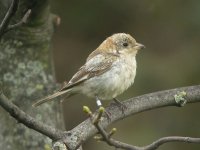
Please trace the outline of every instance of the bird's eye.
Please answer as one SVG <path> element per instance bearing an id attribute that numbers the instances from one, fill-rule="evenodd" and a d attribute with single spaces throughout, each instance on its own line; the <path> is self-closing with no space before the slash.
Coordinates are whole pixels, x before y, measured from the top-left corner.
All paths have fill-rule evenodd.
<path id="1" fill-rule="evenodd" d="M 122 44 L 124 45 L 122 46 L 127 47 L 128 45 L 128 43 L 126 42 Z"/>

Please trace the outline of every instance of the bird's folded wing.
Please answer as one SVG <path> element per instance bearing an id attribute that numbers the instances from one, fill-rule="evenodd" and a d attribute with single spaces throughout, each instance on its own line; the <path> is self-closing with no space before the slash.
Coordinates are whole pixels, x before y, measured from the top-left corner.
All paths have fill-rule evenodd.
<path id="1" fill-rule="evenodd" d="M 71 88 L 75 86 L 80 84 L 86 80 L 87 80 L 95 76 L 98 76 L 104 73 L 110 69 L 113 63 L 117 58 L 117 56 L 116 55 L 106 54 L 99 54 L 88 60 L 87 61 L 72 78 L 65 86 L 60 89 L 60 91 L 63 91 Z"/>

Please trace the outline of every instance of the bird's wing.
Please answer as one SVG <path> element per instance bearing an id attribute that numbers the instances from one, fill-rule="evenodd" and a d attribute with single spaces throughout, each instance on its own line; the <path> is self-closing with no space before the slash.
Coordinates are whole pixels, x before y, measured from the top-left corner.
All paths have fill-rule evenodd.
<path id="1" fill-rule="evenodd" d="M 104 73 L 111 68 L 112 65 L 115 60 L 118 56 L 110 54 L 111 53 L 103 54 L 105 53 L 100 53 L 95 56 L 91 58 L 87 59 L 87 61 L 72 78 L 68 83 L 69 84 L 64 85 L 59 91 L 64 91 L 73 87 L 80 84 L 86 80 L 87 80 L 95 76 L 98 76 Z"/>

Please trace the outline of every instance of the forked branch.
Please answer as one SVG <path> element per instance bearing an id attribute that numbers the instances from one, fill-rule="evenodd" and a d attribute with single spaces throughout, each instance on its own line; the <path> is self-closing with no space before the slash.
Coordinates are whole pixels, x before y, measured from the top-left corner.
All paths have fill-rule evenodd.
<path id="1" fill-rule="evenodd" d="M 0 40 L 3 35 L 4 34 L 10 30 L 11 30 L 20 26 L 23 24 L 24 24 L 27 22 L 29 15 L 30 17 L 31 9 L 27 10 L 27 11 L 20 21 L 18 23 L 11 25 L 9 25 L 10 22 L 14 15 L 15 15 L 18 8 L 19 0 L 12 0 L 11 4 L 3 19 L 0 24 Z"/>
<path id="2" fill-rule="evenodd" d="M 97 115 L 97 117 L 93 117 L 96 116 L 92 114 L 89 108 L 84 108 L 84 110 L 89 116 L 90 117 L 93 124 L 96 128 L 98 131 L 98 133 L 103 137 L 96 136 L 95 139 L 99 141 L 105 141 L 107 144 L 116 148 L 118 148 L 126 150 L 154 150 L 156 149 L 163 144 L 170 142 L 179 142 L 192 143 L 196 143 L 200 144 L 200 138 L 185 137 L 179 136 L 175 136 L 163 137 L 146 146 L 140 147 L 132 145 L 116 140 L 110 137 L 116 132 L 116 128 L 113 128 L 108 134 L 105 129 L 102 128 L 99 122 L 100 122 L 102 115 L 104 111 L 105 110 L 101 107 L 98 112 Z M 88 111 L 85 111 L 86 110 Z"/>
<path id="3" fill-rule="evenodd" d="M 0 98 L 0 105 L 12 116 L 21 123 L 28 127 L 37 131 L 40 133 L 45 135 L 49 137 L 54 141 L 59 141 L 60 143 L 64 143 L 69 150 L 74 150 L 78 148 L 86 141 L 97 133 L 100 132 L 104 139 L 108 138 L 108 144 L 118 147 L 115 145 L 121 146 L 120 148 L 126 147 L 131 150 L 152 150 L 157 148 L 164 143 L 177 141 L 181 142 L 200 143 L 200 138 L 182 137 L 175 136 L 169 137 L 165 137 L 158 140 L 146 146 L 142 147 L 133 146 L 128 144 L 117 141 L 111 138 L 110 133 L 104 132 L 106 127 L 112 123 L 121 119 L 129 116 L 135 114 L 145 111 L 168 106 L 183 106 L 186 102 L 191 103 L 200 102 L 200 85 L 195 86 L 185 87 L 163 91 L 147 94 L 140 96 L 132 98 L 128 100 L 122 102 L 127 108 L 123 113 L 119 111 L 119 107 L 113 104 L 112 104 L 105 109 L 110 114 L 109 119 L 103 114 L 98 116 L 98 112 L 93 114 L 98 118 L 98 126 L 94 126 L 94 122 L 91 122 L 90 117 L 71 130 L 66 132 L 56 129 L 38 121 L 33 118 L 21 110 L 15 105 L 10 101 L 1 93 Z"/>

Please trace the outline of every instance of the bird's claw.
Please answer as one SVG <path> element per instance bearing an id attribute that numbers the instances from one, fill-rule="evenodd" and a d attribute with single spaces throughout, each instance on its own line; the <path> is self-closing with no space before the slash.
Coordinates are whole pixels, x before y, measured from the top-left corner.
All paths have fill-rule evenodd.
<path id="1" fill-rule="evenodd" d="M 122 103 L 122 102 L 115 98 L 113 98 L 113 99 L 115 103 L 121 110 L 123 115 L 125 115 L 125 111 L 127 108 L 127 106 Z"/>

